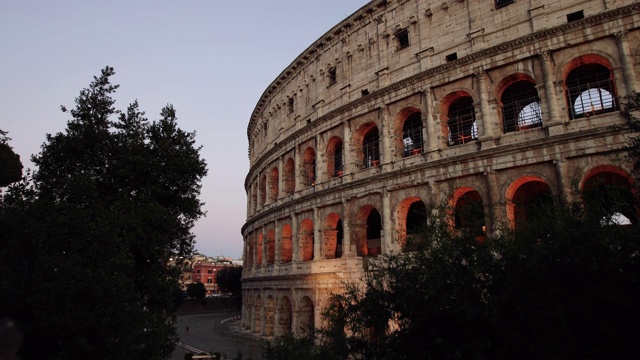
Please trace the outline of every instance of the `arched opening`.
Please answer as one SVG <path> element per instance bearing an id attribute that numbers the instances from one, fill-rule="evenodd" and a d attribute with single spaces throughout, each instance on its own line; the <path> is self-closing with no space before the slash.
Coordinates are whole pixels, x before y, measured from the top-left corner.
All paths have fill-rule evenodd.
<path id="1" fill-rule="evenodd" d="M 454 224 L 456 229 L 460 230 L 469 235 L 474 237 L 478 240 L 483 240 L 486 232 L 485 211 L 482 199 L 478 191 L 471 188 L 460 188 L 456 193 L 454 197 Z"/>
<path id="2" fill-rule="evenodd" d="M 299 316 L 298 323 L 298 335 L 301 337 L 309 336 L 313 335 L 315 327 L 314 316 L 314 305 L 312 301 L 309 297 L 305 296 L 301 299 L 298 311 Z"/>
<path id="3" fill-rule="evenodd" d="M 256 299 L 254 306 L 254 325 L 253 332 L 256 333 L 260 334 L 261 332 L 262 316 L 261 308 L 262 310 L 262 303 L 261 298 L 259 295 Z"/>
<path id="4" fill-rule="evenodd" d="M 300 227 L 299 239 L 300 259 L 302 261 L 309 261 L 313 260 L 314 250 L 314 225 L 312 220 L 308 219 L 305 219 L 301 222 Z"/>
<path id="5" fill-rule="evenodd" d="M 508 213 L 511 213 L 510 219 L 514 228 L 522 227 L 528 224 L 537 225 L 539 219 L 553 212 L 553 199 L 552 192 L 548 184 L 538 178 L 532 177 L 526 177 L 518 180 L 517 187 L 512 195 L 510 203 L 511 209 Z"/>
<path id="6" fill-rule="evenodd" d="M 275 231 L 276 230 L 273 229 L 269 230 L 267 236 L 266 249 L 267 257 L 266 261 L 267 265 L 273 265 L 275 262 Z"/>
<path id="7" fill-rule="evenodd" d="M 569 72 L 565 80 L 565 87 L 570 119 L 574 119 L 592 116 L 617 110 L 616 95 L 614 84 L 613 74 L 608 63 L 604 59 L 594 57 L 590 58 L 585 58 L 584 61 L 598 61 L 596 62 L 582 62 Z"/>
<path id="8" fill-rule="evenodd" d="M 275 299 L 269 295 L 266 300 L 265 309 L 265 336 L 274 336 L 275 324 Z"/>
<path id="9" fill-rule="evenodd" d="M 631 179 L 627 173 L 619 169 L 612 166 L 599 166 L 592 170 L 586 177 L 582 187 L 582 196 L 586 211 L 589 216 L 604 225 L 628 225 L 637 221 L 637 217 L 638 211 L 634 204 L 635 195 L 634 194 Z"/>
<path id="10" fill-rule="evenodd" d="M 468 96 L 458 96 L 451 104 L 447 112 L 448 140 L 450 146 L 458 145 L 466 143 L 476 139 L 478 137 L 474 106 L 472 97 L 467 95 Z"/>
<path id="11" fill-rule="evenodd" d="M 266 201 L 266 196 L 267 180 L 266 175 L 263 175 L 260 182 L 260 205 L 261 207 L 265 205 Z"/>
<path id="12" fill-rule="evenodd" d="M 334 213 L 330 213 L 327 217 L 324 231 L 323 247 L 324 259 L 331 259 L 340 258 L 342 255 L 342 239 L 343 235 L 342 230 L 342 223 L 338 214 Z"/>
<path id="13" fill-rule="evenodd" d="M 251 206 L 252 212 L 255 212 L 257 209 L 258 202 L 257 201 L 257 190 L 258 186 L 254 183 L 254 184 L 251 189 Z"/>
<path id="14" fill-rule="evenodd" d="M 501 96 L 503 119 L 503 130 L 505 133 L 541 127 L 542 123 L 540 101 L 537 90 L 534 83 L 528 80 L 521 80 L 513 83 L 506 88 Z"/>
<path id="15" fill-rule="evenodd" d="M 314 149 L 309 147 L 305 151 L 303 157 L 303 180 L 305 186 L 315 186 L 316 178 L 316 155 Z"/>
<path id="16" fill-rule="evenodd" d="M 262 261 L 263 243 L 263 235 L 260 231 L 257 236 L 256 253 L 256 266 L 258 266 L 258 267 L 262 265 Z"/>
<path id="17" fill-rule="evenodd" d="M 381 252 L 381 240 L 382 224 L 381 217 L 377 209 L 373 208 L 367 218 L 367 255 L 372 256 L 378 256 Z"/>
<path id="18" fill-rule="evenodd" d="M 414 112 L 406 119 L 403 125 L 403 157 L 421 154 L 424 146 L 423 143 L 422 128 L 423 126 L 420 112 Z"/>
<path id="19" fill-rule="evenodd" d="M 285 164 L 284 169 L 284 190 L 287 195 L 292 194 L 295 190 L 295 166 L 293 158 L 288 158 Z"/>
<path id="20" fill-rule="evenodd" d="M 250 234 L 247 238 L 246 243 L 246 252 L 244 256 L 246 269 L 250 269 L 253 267 L 254 259 L 254 247 L 255 249 L 254 240 L 254 236 Z"/>
<path id="21" fill-rule="evenodd" d="M 417 244 L 420 240 L 420 237 L 427 220 L 427 213 L 426 206 L 422 200 L 418 197 L 410 197 L 401 201 L 398 206 L 396 212 L 396 229 L 398 236 L 398 242 L 404 251 L 413 251 L 417 249 Z"/>
<path id="22" fill-rule="evenodd" d="M 283 296 L 280 300 L 278 308 L 278 315 L 277 328 L 276 335 L 278 336 L 291 334 L 291 327 L 292 317 L 291 302 L 287 296 Z"/>
<path id="23" fill-rule="evenodd" d="M 363 160 L 364 158 L 363 167 L 365 168 L 374 167 L 379 165 L 380 158 L 379 133 L 377 126 L 372 126 L 364 135 L 362 148 L 363 150 Z"/>
<path id="24" fill-rule="evenodd" d="M 329 142 L 327 149 L 327 173 L 334 177 L 339 177 L 343 175 L 344 168 L 343 163 L 343 145 L 342 140 L 338 137 L 333 137 Z"/>
<path id="25" fill-rule="evenodd" d="M 276 166 L 271 171 L 269 184 L 270 182 L 270 195 L 271 201 L 275 201 L 278 199 L 279 193 L 279 170 Z"/>
<path id="26" fill-rule="evenodd" d="M 290 263 L 292 260 L 292 229 L 289 224 L 285 224 L 282 229 L 280 247 L 281 245 L 281 260 L 279 260 L 283 263 Z"/>

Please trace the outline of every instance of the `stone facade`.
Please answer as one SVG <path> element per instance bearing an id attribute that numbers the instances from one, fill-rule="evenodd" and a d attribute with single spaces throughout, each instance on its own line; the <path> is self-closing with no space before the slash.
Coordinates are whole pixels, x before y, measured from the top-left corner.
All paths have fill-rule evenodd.
<path id="1" fill-rule="evenodd" d="M 462 227 L 472 223 L 460 210 L 466 203 L 492 207 L 498 220 L 481 219 L 478 237 L 526 220 L 526 202 L 543 196 L 560 195 L 572 200 L 593 182 L 630 183 L 628 165 L 614 158 L 629 134 L 610 126 L 624 123 L 620 113 L 620 98 L 638 87 L 640 68 L 640 5 L 635 0 L 493 1 L 373 0 L 330 30 L 298 56 L 265 90 L 252 114 L 248 128 L 250 169 L 245 182 L 247 197 L 247 221 L 243 227 L 244 255 L 242 326 L 266 337 L 292 333 L 299 335 L 322 325 L 321 312 L 345 281 L 360 281 L 371 261 L 381 254 L 401 251 L 402 244 L 420 222 L 426 204 L 449 201 L 452 225 Z"/>

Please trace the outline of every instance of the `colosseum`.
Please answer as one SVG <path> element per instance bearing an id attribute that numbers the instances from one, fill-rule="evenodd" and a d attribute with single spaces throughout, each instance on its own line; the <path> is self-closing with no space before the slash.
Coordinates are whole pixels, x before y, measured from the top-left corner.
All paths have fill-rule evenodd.
<path id="1" fill-rule="evenodd" d="M 244 251 L 242 328 L 266 337 L 288 334 L 300 335 L 322 324 L 321 312 L 345 281 L 359 281 L 380 254 L 402 251 L 402 244 L 423 220 L 427 204 L 444 201 L 451 205 L 454 226 L 472 223 L 456 212 L 464 203 L 492 206 L 493 216 L 477 229 L 480 237 L 526 219 L 526 202 L 544 195 L 562 196 L 570 200 L 580 196 L 580 190 L 600 183 L 631 184 L 630 165 L 615 158 L 630 134 L 613 125 L 625 124 L 620 112 L 621 98 L 638 88 L 640 57 L 640 4 L 635 0 L 377 0 L 371 1 L 333 27 L 298 56 L 264 91 L 251 115 L 248 127 L 250 169 L 244 182 L 247 195 L 247 220 L 243 227 Z"/>

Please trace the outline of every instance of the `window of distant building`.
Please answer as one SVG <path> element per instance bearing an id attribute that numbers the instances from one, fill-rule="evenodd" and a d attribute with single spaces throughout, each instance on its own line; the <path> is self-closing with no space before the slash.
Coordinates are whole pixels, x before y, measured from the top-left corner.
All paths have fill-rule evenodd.
<path id="1" fill-rule="evenodd" d="M 208 284 L 212 284 L 213 283 L 212 278 L 208 278 L 207 281 Z"/>
<path id="2" fill-rule="evenodd" d="M 201 270 L 197 270 L 197 274 L 200 274 L 201 272 Z"/>
<path id="3" fill-rule="evenodd" d="M 212 269 L 208 269 L 207 272 L 209 274 L 213 274 L 213 270 Z"/>

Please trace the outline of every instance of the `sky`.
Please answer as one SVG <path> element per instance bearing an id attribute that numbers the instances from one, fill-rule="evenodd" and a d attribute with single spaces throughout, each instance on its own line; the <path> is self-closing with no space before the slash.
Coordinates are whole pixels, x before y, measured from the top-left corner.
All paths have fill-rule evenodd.
<path id="1" fill-rule="evenodd" d="M 192 231 L 196 236 L 196 250 L 210 256 L 242 257 L 241 228 L 246 219 L 246 197 L 244 181 L 249 169 L 247 127 L 252 112 L 264 90 L 299 54 L 335 25 L 367 3 L 363 0 L 120 0 L 109 1 L 77 0 L 38 1 L 29 0 L 0 0 L 0 129 L 9 132 L 10 144 L 20 156 L 25 168 L 35 169 L 29 158 L 39 152 L 47 134 L 64 132 L 70 115 L 59 110 L 61 105 L 73 109 L 75 98 L 105 66 L 113 66 L 116 73 L 111 82 L 121 85 L 115 96 L 117 109 L 124 110 L 136 99 L 149 120 L 158 120 L 161 108 L 172 103 L 177 111 L 179 128 L 196 133 L 196 145 L 202 146 L 201 155 L 208 165 L 208 175 L 203 179 L 201 196 L 207 216 L 198 221 Z"/>

